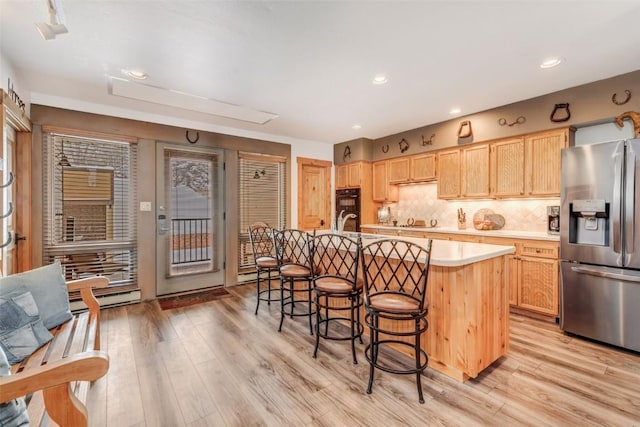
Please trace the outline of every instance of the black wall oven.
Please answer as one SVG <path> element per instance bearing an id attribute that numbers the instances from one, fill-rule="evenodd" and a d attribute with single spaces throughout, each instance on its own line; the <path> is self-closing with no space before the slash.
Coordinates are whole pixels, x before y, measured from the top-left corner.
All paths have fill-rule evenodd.
<path id="1" fill-rule="evenodd" d="M 351 213 L 356 215 L 356 218 L 351 218 L 346 221 L 344 225 L 344 231 L 360 232 L 361 216 L 361 210 L 360 189 L 345 189 L 336 191 L 336 220 L 339 216 L 341 211 L 344 211 L 343 217 Z"/>

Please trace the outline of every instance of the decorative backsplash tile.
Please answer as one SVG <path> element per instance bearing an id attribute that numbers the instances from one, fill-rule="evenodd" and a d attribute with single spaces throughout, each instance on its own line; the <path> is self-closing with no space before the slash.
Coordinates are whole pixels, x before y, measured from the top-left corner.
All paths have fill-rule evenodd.
<path id="1" fill-rule="evenodd" d="M 405 224 L 409 218 L 426 220 L 428 225 L 430 219 L 436 219 L 440 227 L 457 227 L 457 209 L 462 208 L 466 213 L 468 229 L 473 227 L 472 219 L 475 212 L 482 208 L 492 209 L 496 213 L 505 217 L 505 230 L 533 231 L 543 232 L 547 230 L 547 206 L 560 204 L 560 198 L 534 199 L 493 200 L 451 201 L 437 199 L 437 183 L 426 183 L 400 186 L 399 191 L 399 202 L 390 204 L 392 217 L 398 220 L 398 224 Z"/>

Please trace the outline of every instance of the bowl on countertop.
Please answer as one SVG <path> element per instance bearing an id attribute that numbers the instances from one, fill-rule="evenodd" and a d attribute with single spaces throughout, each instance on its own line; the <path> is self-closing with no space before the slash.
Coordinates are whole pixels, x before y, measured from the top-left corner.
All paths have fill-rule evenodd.
<path id="1" fill-rule="evenodd" d="M 473 222 L 475 230 L 499 230 L 503 228 L 505 224 L 505 219 L 503 215 L 495 214 L 493 210 L 484 208 L 478 210 L 473 217 Z"/>

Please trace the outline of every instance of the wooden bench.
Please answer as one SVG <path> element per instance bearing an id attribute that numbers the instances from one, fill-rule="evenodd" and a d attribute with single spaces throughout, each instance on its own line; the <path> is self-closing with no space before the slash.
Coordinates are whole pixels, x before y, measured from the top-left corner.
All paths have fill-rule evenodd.
<path id="1" fill-rule="evenodd" d="M 75 315 L 70 321 L 50 330 L 54 337 L 51 341 L 22 362 L 11 367 L 11 375 L 0 378 L 0 403 L 24 396 L 26 397 L 31 426 L 39 426 L 48 417 L 60 426 L 87 426 L 88 416 L 85 404 L 90 384 L 107 373 L 109 365 L 108 355 L 100 349 L 100 330 L 99 326 L 100 306 L 93 293 L 92 288 L 108 287 L 108 278 L 96 276 L 67 282 L 69 292 L 79 290 L 83 301 L 90 310 Z"/>

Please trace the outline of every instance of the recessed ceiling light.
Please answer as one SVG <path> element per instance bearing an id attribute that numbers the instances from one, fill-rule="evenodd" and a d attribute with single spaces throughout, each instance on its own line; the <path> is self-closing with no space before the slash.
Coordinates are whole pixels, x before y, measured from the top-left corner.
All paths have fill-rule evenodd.
<path id="1" fill-rule="evenodd" d="M 124 70 L 124 74 L 128 76 L 137 80 L 144 80 L 148 78 L 148 76 L 144 71 L 138 70 Z"/>
<path id="2" fill-rule="evenodd" d="M 357 130 L 361 129 L 363 127 L 359 124 L 354 124 L 352 127 L 352 129 Z"/>
<path id="3" fill-rule="evenodd" d="M 388 82 L 388 78 L 384 75 L 377 75 L 373 78 L 372 82 L 373 84 L 380 85 L 385 84 Z"/>
<path id="4" fill-rule="evenodd" d="M 457 107 L 452 108 L 449 112 L 451 114 L 457 114 L 461 112 L 461 108 Z"/>
<path id="5" fill-rule="evenodd" d="M 555 67 L 562 63 L 563 62 L 563 58 L 559 57 L 550 57 L 546 59 L 540 64 L 540 68 L 546 69 Z"/>

